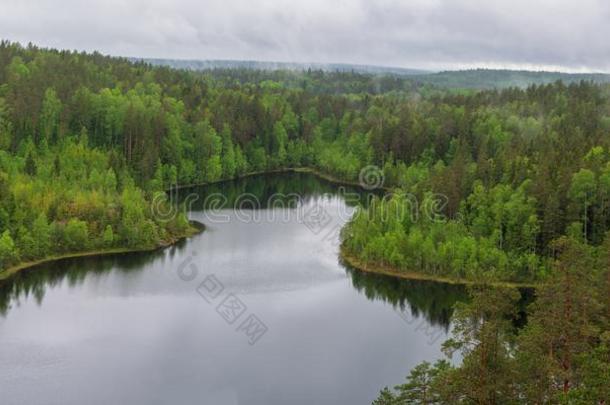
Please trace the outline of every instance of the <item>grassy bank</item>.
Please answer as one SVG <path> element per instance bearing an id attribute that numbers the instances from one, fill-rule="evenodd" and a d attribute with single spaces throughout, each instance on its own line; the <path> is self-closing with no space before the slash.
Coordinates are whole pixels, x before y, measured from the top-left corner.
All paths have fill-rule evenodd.
<path id="1" fill-rule="evenodd" d="M 420 280 L 440 282 L 449 284 L 472 285 L 484 285 L 496 287 L 523 288 L 536 288 L 542 284 L 536 283 L 529 283 L 502 281 L 486 280 L 473 280 L 433 275 L 419 272 L 407 271 L 385 264 L 373 263 L 363 261 L 342 247 L 340 250 L 340 258 L 348 265 L 356 269 L 364 272 L 380 274 L 411 280 Z"/>
<path id="2" fill-rule="evenodd" d="M 101 249 L 89 251 L 73 252 L 50 256 L 32 261 L 24 262 L 18 264 L 1 271 L 0 272 L 0 281 L 6 280 L 20 271 L 46 263 L 50 263 L 56 261 L 64 259 L 84 257 L 96 257 L 137 252 L 148 252 L 153 251 L 167 247 L 187 238 L 191 237 L 204 231 L 205 226 L 199 222 L 191 221 L 191 226 L 182 234 L 174 236 L 171 239 L 163 241 L 156 245 L 133 248 L 117 248 Z"/>

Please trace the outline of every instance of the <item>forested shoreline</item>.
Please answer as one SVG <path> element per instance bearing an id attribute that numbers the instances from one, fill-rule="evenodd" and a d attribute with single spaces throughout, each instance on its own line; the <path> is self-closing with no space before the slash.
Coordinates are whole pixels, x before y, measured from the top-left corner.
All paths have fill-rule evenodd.
<path id="1" fill-rule="evenodd" d="M 425 361 L 413 368 L 403 384 L 397 385 L 394 389 L 384 388 L 372 405 L 442 404 L 605 404 L 610 398 L 610 271 L 610 242 L 599 253 L 580 239 L 561 237 L 552 243 L 557 255 L 551 262 L 552 273 L 546 283 L 536 289 L 534 302 L 523 308 L 519 308 L 520 294 L 518 289 L 483 286 L 469 287 L 470 301 L 456 304 L 453 316 L 451 338 L 444 342 L 443 351 L 447 358 L 435 362 Z M 460 361 L 456 364 L 450 360 L 457 354 Z"/>
<path id="2" fill-rule="evenodd" d="M 394 197 L 375 202 L 364 215 L 356 215 L 344 232 L 344 246 L 362 260 L 456 278 L 535 282 L 549 276 L 553 241 L 564 235 L 579 236 L 592 246 L 601 246 L 610 227 L 610 87 L 584 82 L 567 86 L 561 83 L 518 89 L 461 92 L 404 85 L 404 80 L 352 73 L 312 71 L 286 74 L 291 84 L 282 81 L 282 73 L 235 70 L 197 72 L 159 67 L 101 55 L 51 50 L 2 41 L 0 45 L 0 261 L 2 267 L 51 254 L 104 247 L 139 247 L 157 243 L 185 231 L 188 224 L 183 214 L 168 222 L 154 217 L 149 205 L 156 196 L 174 185 L 212 182 L 245 174 L 295 167 L 309 167 L 346 181 L 357 181 L 360 170 L 368 165 L 379 166 Z M 399 207 L 416 199 L 420 208 L 435 204 L 438 194 L 445 197 L 438 219 L 420 215 L 415 220 Z M 366 90 L 380 79 L 387 91 L 376 95 Z M 399 212 L 380 222 L 386 210 Z"/>
<path id="3" fill-rule="evenodd" d="M 601 403 L 608 398 L 610 292 L 610 86 L 585 82 L 478 91 L 435 88 L 402 78 L 343 72 L 265 72 L 234 69 L 196 72 L 149 65 L 101 55 L 44 49 L 4 41 L 0 43 L 0 270 L 42 258 L 98 250 L 153 248 L 188 233 L 191 227 L 183 212 L 167 218 L 150 207 L 169 209 L 165 190 L 182 185 L 208 183 L 254 173 L 305 167 L 347 182 L 357 182 L 363 167 L 378 167 L 382 186 L 393 192 L 360 208 L 342 232 L 343 249 L 362 263 L 390 267 L 399 272 L 417 271 L 434 277 L 486 282 L 521 282 L 541 285 L 525 329 L 515 333 L 514 295 L 510 290 L 472 289 L 472 302 L 458 308 L 453 339 L 446 344 L 447 352 L 460 351 L 464 363 L 457 368 L 446 362 L 416 367 L 405 385 L 382 392 L 378 404 L 427 403 Z"/>

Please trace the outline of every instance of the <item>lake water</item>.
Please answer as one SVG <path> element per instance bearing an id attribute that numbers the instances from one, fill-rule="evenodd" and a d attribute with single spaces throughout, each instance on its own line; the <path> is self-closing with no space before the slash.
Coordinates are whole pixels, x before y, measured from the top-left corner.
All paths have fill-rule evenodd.
<path id="1" fill-rule="evenodd" d="M 294 173 L 252 177 L 181 193 L 176 198 L 189 204 L 191 218 L 206 224 L 206 232 L 161 251 L 97 258 L 70 259 L 30 269 L 0 284 L 0 403 L 5 404 L 277 404 L 370 404 L 383 386 L 399 384 L 416 363 L 441 357 L 440 345 L 446 337 L 454 302 L 465 297 L 463 287 L 431 282 L 402 280 L 359 272 L 341 264 L 338 255 L 339 229 L 353 211 L 357 199 L 366 204 L 365 194 L 324 182 L 309 174 Z"/>

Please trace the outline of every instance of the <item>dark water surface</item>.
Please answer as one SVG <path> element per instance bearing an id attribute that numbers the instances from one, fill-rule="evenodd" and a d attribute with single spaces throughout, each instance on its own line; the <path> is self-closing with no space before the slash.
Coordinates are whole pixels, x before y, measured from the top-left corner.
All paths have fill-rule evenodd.
<path id="1" fill-rule="evenodd" d="M 162 251 L 102 258 L 70 259 L 29 270 L 0 285 L 0 404 L 9 404 L 353 404 L 369 404 L 383 386 L 398 384 L 416 363 L 441 357 L 440 344 L 445 339 L 454 301 L 464 298 L 463 287 L 423 281 L 408 281 L 357 272 L 341 264 L 338 257 L 338 230 L 353 211 L 354 202 L 364 197 L 305 174 L 285 174 L 250 178 L 194 190 L 198 198 L 178 196 L 192 205 L 191 218 L 207 224 L 205 233 Z"/>

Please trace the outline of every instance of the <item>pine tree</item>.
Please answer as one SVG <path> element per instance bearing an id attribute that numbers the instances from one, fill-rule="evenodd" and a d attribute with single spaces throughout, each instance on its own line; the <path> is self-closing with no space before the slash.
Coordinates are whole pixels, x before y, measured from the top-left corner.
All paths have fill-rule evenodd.
<path id="1" fill-rule="evenodd" d="M 470 303 L 459 303 L 453 321 L 453 337 L 444 343 L 443 350 L 450 356 L 456 351 L 460 352 L 463 358 L 461 366 L 451 372 L 451 379 L 446 381 L 444 396 L 463 398 L 475 404 L 500 404 L 506 398 L 512 398 L 515 394 L 513 383 L 514 373 L 509 348 L 512 332 L 511 320 L 516 318 L 516 303 L 520 295 L 517 290 L 505 288 L 472 287 L 470 291 L 471 299 Z"/>
<path id="2" fill-rule="evenodd" d="M 571 389 L 577 385 L 578 357 L 591 350 L 600 332 L 598 322 L 602 309 L 595 287 L 591 248 L 576 240 L 563 237 L 554 243 L 554 249 L 559 253 L 554 265 L 554 274 L 551 280 L 539 289 L 537 299 L 530 310 L 531 314 L 527 326 L 518 339 L 519 354 L 516 363 L 519 367 L 519 377 L 521 389 L 529 402 L 549 401 L 561 398 L 567 399 Z"/>
<path id="3" fill-rule="evenodd" d="M 36 176 L 37 172 L 37 165 L 34 159 L 32 152 L 29 152 L 26 158 L 24 170 L 27 175 L 32 176 Z"/>
<path id="4" fill-rule="evenodd" d="M 449 363 L 445 360 L 439 360 L 433 365 L 426 361 L 422 362 L 411 370 L 406 383 L 395 387 L 397 393 L 397 404 L 420 404 L 424 405 L 433 404 L 438 404 L 441 400 L 438 390 L 438 385 L 443 375 L 449 371 L 451 367 Z"/>

